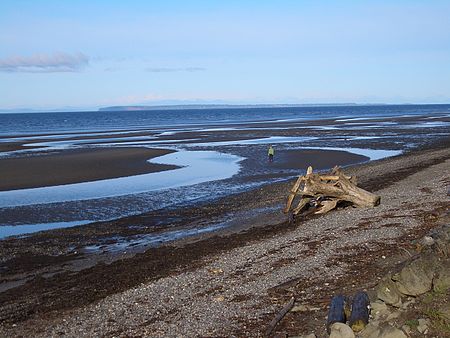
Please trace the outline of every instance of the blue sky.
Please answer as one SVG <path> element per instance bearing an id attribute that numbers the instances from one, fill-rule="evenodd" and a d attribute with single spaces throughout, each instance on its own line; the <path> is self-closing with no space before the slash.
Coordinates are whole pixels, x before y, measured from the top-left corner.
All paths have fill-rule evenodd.
<path id="1" fill-rule="evenodd" d="M 2 0 L 0 4 L 0 108 L 54 109 L 68 107 L 87 109 L 113 105 L 184 103 L 324 103 L 335 102 L 378 103 L 450 103 L 450 1 L 262 1 L 82 1 L 40 1 Z"/>

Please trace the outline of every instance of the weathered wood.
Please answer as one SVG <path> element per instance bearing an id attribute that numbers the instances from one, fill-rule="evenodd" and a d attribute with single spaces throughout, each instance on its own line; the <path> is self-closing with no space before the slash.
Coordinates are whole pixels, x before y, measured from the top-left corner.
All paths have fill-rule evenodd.
<path id="1" fill-rule="evenodd" d="M 341 295 L 336 295 L 331 299 L 327 320 L 327 330 L 329 334 L 330 332 L 331 325 L 337 322 L 344 323 L 346 322 L 345 306 L 346 300 L 345 296 Z"/>
<path id="2" fill-rule="evenodd" d="M 284 213 L 288 213 L 298 190 L 302 181 L 304 180 L 304 176 L 299 176 L 293 187 L 290 192 L 285 209 L 284 208 Z"/>
<path id="3" fill-rule="evenodd" d="M 295 302 L 295 298 L 293 296 L 288 303 L 280 310 L 276 316 L 270 323 L 265 333 L 265 337 L 269 337 L 276 326 L 293 307 Z"/>
<path id="4" fill-rule="evenodd" d="M 320 209 L 315 212 L 317 214 L 322 214 L 326 213 L 335 208 L 340 200 L 338 199 L 331 199 L 333 200 L 329 200 L 321 201 L 320 204 L 321 205 Z"/>
<path id="5" fill-rule="evenodd" d="M 293 210 L 293 214 L 296 215 L 300 212 L 310 203 L 311 199 L 312 198 L 302 198 L 299 202 L 298 206 Z"/>
<path id="6" fill-rule="evenodd" d="M 353 184 L 345 175 L 339 175 L 339 179 L 335 182 L 331 184 L 329 183 L 323 182 L 318 174 L 313 174 L 305 177 L 305 185 L 304 192 L 313 195 L 321 194 L 330 197 L 350 202 L 359 207 L 372 207 L 378 205 L 380 200 L 380 197 L 362 189 Z"/>
<path id="7" fill-rule="evenodd" d="M 291 210 L 294 216 L 303 212 L 322 214 L 328 212 L 336 207 L 341 202 L 346 202 L 358 207 L 374 207 L 380 203 L 380 197 L 356 186 L 356 177 L 345 175 L 339 167 L 333 168 L 332 173 L 328 175 L 322 175 L 313 172 L 312 167 L 308 167 L 306 175 L 299 177 L 290 192 L 284 212 L 288 214 Z M 292 210 L 291 209 L 296 196 L 301 196 L 297 206 Z M 318 210 L 311 211 L 312 208 L 306 208 L 307 204 L 316 206 Z"/>
<path id="8" fill-rule="evenodd" d="M 354 296 L 352 304 L 352 310 L 351 315 L 349 321 L 349 325 L 353 331 L 358 332 L 364 329 L 367 324 L 369 320 L 370 306 L 370 301 L 368 296 L 366 292 L 360 291 Z"/>

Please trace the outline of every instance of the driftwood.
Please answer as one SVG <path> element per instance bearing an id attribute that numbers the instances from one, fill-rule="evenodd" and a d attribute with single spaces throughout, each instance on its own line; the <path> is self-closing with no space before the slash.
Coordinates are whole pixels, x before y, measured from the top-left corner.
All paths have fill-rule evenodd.
<path id="1" fill-rule="evenodd" d="M 293 307 L 295 302 L 295 298 L 293 296 L 288 303 L 280 310 L 276 316 L 270 323 L 265 333 L 265 337 L 270 337 L 270 336 L 273 331 L 275 327 Z"/>
<path id="2" fill-rule="evenodd" d="M 339 167 L 335 167 L 329 175 L 321 175 L 317 173 L 313 173 L 312 167 L 308 167 L 306 175 L 299 177 L 295 183 L 289 194 L 284 212 L 287 213 L 291 212 L 294 217 L 299 214 L 310 213 L 312 208 L 314 213 L 319 214 L 325 213 L 337 207 L 339 203 L 345 203 L 353 205 L 357 207 L 374 207 L 380 203 L 380 197 L 358 187 L 356 177 L 352 177 L 345 175 Z M 296 208 L 291 208 L 297 195 L 301 197 Z"/>

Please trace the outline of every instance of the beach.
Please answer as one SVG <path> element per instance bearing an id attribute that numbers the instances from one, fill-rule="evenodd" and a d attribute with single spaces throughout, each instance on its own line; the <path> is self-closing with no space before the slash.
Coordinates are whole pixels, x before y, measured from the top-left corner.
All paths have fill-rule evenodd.
<path id="1" fill-rule="evenodd" d="M 83 332 L 90 335 L 153 336 L 260 336 L 276 310 L 294 294 L 300 302 L 319 309 L 303 315 L 292 314 L 279 329 L 294 333 L 323 332 L 326 304 L 334 293 L 372 287 L 383 273 L 393 268 L 408 257 L 407 252 L 398 249 L 412 250 L 414 241 L 448 219 L 448 195 L 450 152 L 448 144 L 440 144 L 441 149 L 417 151 L 410 154 L 349 168 L 348 172 L 359 177 L 362 186 L 382 196 L 382 204 L 374 209 L 343 209 L 290 226 L 280 214 L 276 223 L 233 232 L 203 236 L 148 250 L 144 253 L 115 261 L 110 264 L 101 264 L 77 273 L 67 272 L 45 278 L 36 277 L 26 284 L 0 294 L 2 307 L 2 335 L 69 336 L 76 336 Z M 292 181 L 264 187 L 264 191 L 236 196 L 234 202 L 226 200 L 190 210 L 192 217 L 214 217 L 214 210 L 220 209 L 235 212 L 239 210 L 274 203 L 281 206 Z M 51 262 L 35 255 L 10 263 L 9 268 L 26 268 L 26 262 L 43 268 Z M 50 264 L 61 264 L 77 257 L 73 252 L 72 256 L 56 259 Z M 146 223 L 145 216 L 130 221 Z M 14 245 L 5 241 L 1 250 Z M 365 258 L 364 262 L 356 258 L 362 254 Z M 418 205 L 416 196 L 421 197 Z"/>
<path id="2" fill-rule="evenodd" d="M 4 235 L 0 243 L 0 336 L 6 336 L 197 336 L 263 336 L 265 328 L 280 307 L 294 295 L 298 304 L 305 304 L 317 310 L 299 314 L 289 314 L 276 330 L 294 335 L 313 332 L 322 337 L 328 302 L 335 293 L 372 289 L 385 272 L 395 269 L 407 259 L 417 240 L 447 220 L 450 153 L 446 115 L 436 116 L 400 117 L 386 119 L 339 121 L 343 118 L 325 120 L 248 124 L 230 127 L 204 126 L 184 130 L 130 130 L 42 135 L 12 135 L 4 138 L 3 150 L 16 150 L 0 158 L 0 167 L 7 180 L 2 180 L 0 216 Z M 309 164 L 322 173 L 339 164 L 350 175 L 356 175 L 360 187 L 381 196 L 381 205 L 373 209 L 342 208 L 321 216 L 311 216 L 292 223 L 282 211 L 295 178 L 304 173 Z M 178 180 L 179 186 L 161 189 L 165 176 L 157 176 L 158 186 L 153 187 L 154 174 L 167 175 L 169 182 Z M 269 164 L 266 152 L 269 144 L 275 144 L 275 161 Z M 95 197 L 113 187 L 120 187 L 119 182 L 126 182 L 109 197 Z M 82 194 L 92 194 L 90 199 L 77 198 Z M 132 190 L 144 186 L 149 191 Z M 39 198 L 50 198 L 48 204 Z"/>

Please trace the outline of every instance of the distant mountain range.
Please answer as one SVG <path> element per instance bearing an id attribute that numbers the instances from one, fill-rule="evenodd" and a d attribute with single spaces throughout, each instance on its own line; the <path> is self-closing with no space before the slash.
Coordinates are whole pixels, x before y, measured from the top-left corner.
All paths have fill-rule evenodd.
<path id="1" fill-rule="evenodd" d="M 159 110 L 171 110 L 194 109 L 216 109 L 239 108 L 273 108 L 280 107 L 278 108 L 301 107 L 309 107 L 344 106 L 354 106 L 359 105 L 354 103 L 331 103 L 329 104 L 258 104 L 252 105 L 244 104 L 246 105 L 223 104 L 196 104 L 174 105 L 143 106 L 114 106 L 99 108 L 99 111 L 136 111 Z M 370 105 L 369 103 L 364 105 Z M 379 105 L 384 105 L 382 104 L 376 104 Z"/>

